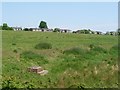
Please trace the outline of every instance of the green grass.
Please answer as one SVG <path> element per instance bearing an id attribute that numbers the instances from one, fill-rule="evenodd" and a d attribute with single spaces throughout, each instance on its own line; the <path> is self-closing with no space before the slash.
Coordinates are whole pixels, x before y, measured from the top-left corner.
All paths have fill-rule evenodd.
<path id="1" fill-rule="evenodd" d="M 118 50 L 117 48 L 118 40 L 117 36 L 101 35 L 93 35 L 81 34 L 63 33 L 41 32 L 32 32 L 16 31 L 18 32 L 12 31 L 3 31 L 2 34 L 2 43 L 3 47 L 2 51 L 3 55 L 2 60 L 3 67 L 2 65 L 3 77 L 3 84 L 2 84 L 4 88 L 56 88 L 95 88 L 117 88 L 118 86 L 118 65 L 117 61 L 118 57 Z M 28 72 L 27 68 L 31 66 L 41 66 L 49 71 L 47 75 L 43 76 L 41 76 L 37 74 Z M 36 44 L 38 48 L 34 48 L 36 47 Z"/>

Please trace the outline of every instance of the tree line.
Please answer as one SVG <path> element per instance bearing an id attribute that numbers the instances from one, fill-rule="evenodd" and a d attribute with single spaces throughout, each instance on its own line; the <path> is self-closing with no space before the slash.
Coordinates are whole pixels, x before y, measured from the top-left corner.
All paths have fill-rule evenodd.
<path id="1" fill-rule="evenodd" d="M 86 34 L 95 34 L 95 32 L 89 29 L 84 29 L 80 30 L 74 31 L 71 33 L 75 33 Z M 4 25 L 0 26 L 0 30 L 14 30 L 13 27 L 9 27 L 7 23 L 3 23 L 3 24 Z M 47 23 L 44 21 L 42 21 L 40 22 L 38 27 L 41 29 L 48 29 Z M 53 32 L 60 32 L 60 29 L 58 28 L 54 28 Z M 32 31 L 32 28 L 25 28 L 22 30 L 27 31 Z M 116 32 L 117 35 L 120 35 L 120 28 L 118 28 Z M 105 35 L 113 35 L 113 32 L 106 32 Z M 98 32 L 98 34 L 99 34 L 99 33 Z"/>

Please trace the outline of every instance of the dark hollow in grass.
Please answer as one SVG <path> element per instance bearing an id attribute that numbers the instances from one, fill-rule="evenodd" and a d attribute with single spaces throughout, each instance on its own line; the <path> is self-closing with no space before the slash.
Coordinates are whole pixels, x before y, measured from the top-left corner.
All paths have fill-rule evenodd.
<path id="1" fill-rule="evenodd" d="M 89 45 L 90 49 L 94 48 L 96 46 L 93 44 L 91 44 Z"/>
<path id="2" fill-rule="evenodd" d="M 15 53 L 19 53 L 18 52 L 16 49 L 12 51 Z"/>
<path id="3" fill-rule="evenodd" d="M 12 45 L 16 45 L 16 43 L 12 43 Z"/>
<path id="4" fill-rule="evenodd" d="M 53 46 L 49 43 L 40 43 L 36 45 L 35 48 L 36 49 L 51 49 L 52 47 Z"/>
<path id="5" fill-rule="evenodd" d="M 86 51 L 78 47 L 75 47 L 64 51 L 63 50 L 63 54 L 71 54 L 75 55 L 84 54 L 85 52 Z"/>

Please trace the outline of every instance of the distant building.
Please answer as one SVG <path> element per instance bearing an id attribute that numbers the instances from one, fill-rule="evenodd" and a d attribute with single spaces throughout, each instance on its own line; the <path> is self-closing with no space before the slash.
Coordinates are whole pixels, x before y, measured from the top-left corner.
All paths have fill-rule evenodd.
<path id="1" fill-rule="evenodd" d="M 42 30 L 41 28 L 42 32 L 53 32 L 53 29 L 42 28 Z"/>
<path id="2" fill-rule="evenodd" d="M 110 35 L 116 35 L 118 34 L 114 31 L 112 31 L 111 30 Z"/>
<path id="3" fill-rule="evenodd" d="M 117 35 L 117 32 L 113 31 L 109 31 L 111 32 L 106 32 L 105 35 Z"/>
<path id="4" fill-rule="evenodd" d="M 103 32 L 97 31 L 95 31 L 95 34 L 101 35 L 102 33 Z"/>
<path id="5" fill-rule="evenodd" d="M 18 31 L 22 30 L 22 27 L 12 27 L 14 31 Z"/>
<path id="6" fill-rule="evenodd" d="M 29 28 L 33 31 L 42 31 L 42 29 L 38 28 Z"/>
<path id="7" fill-rule="evenodd" d="M 59 29 L 61 33 L 70 33 L 71 31 L 72 30 L 66 29 Z"/>

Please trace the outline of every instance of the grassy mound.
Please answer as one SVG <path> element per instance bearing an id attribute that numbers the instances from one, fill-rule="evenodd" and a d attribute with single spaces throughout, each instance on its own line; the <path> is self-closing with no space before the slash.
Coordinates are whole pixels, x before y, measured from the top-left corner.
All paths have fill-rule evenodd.
<path id="1" fill-rule="evenodd" d="M 86 53 L 84 52 L 86 51 L 78 47 L 74 47 L 70 49 L 64 51 L 63 54 L 69 54 L 78 55 Z"/>
<path id="2" fill-rule="evenodd" d="M 95 45 L 91 46 L 92 47 L 90 51 L 90 52 L 101 53 L 107 53 L 107 50 L 101 47 L 97 46 L 93 46 Z"/>

